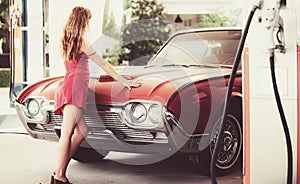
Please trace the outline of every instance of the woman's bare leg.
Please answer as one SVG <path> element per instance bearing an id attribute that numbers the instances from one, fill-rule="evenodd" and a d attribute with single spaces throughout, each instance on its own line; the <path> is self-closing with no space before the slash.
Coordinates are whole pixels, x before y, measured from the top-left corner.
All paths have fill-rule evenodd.
<path id="1" fill-rule="evenodd" d="M 69 162 L 75 153 L 77 149 L 81 143 L 87 135 L 88 133 L 88 129 L 82 115 L 80 120 L 76 125 L 74 129 L 74 131 L 71 139 L 71 143 L 69 155 L 69 159 L 68 164 Z M 53 170 L 53 173 L 56 174 L 56 170 Z"/>
<path id="2" fill-rule="evenodd" d="M 69 154 L 70 160 L 72 157 L 75 153 L 77 149 L 81 143 L 87 135 L 88 133 L 88 129 L 84 120 L 82 116 L 80 120 L 77 124 L 74 129 L 73 135 L 72 136 L 70 152 L 70 156 Z"/>
<path id="3" fill-rule="evenodd" d="M 71 140 L 71 145 L 69 155 L 69 159 L 68 164 L 75 153 L 77 149 L 81 143 L 87 135 L 88 133 L 88 129 L 84 120 L 82 116 L 80 120 L 77 124 L 74 129 L 74 131 Z"/>
<path id="4" fill-rule="evenodd" d="M 82 136 L 77 137 L 78 135 L 79 134 L 74 134 L 75 130 L 76 125 L 77 127 L 77 122 L 81 122 L 82 116 L 82 110 L 79 108 L 73 105 L 66 105 L 63 110 L 63 115 L 64 113 L 61 131 L 61 136 L 58 143 L 58 163 L 55 175 L 55 178 L 62 181 L 66 181 L 67 179 L 66 174 L 66 170 L 70 159 L 71 149 L 74 153 L 76 149 L 76 144 L 78 148 L 79 143 L 80 144 L 84 137 Z M 76 142 L 72 143 L 72 140 Z M 74 144 L 73 146 L 71 145 Z"/>

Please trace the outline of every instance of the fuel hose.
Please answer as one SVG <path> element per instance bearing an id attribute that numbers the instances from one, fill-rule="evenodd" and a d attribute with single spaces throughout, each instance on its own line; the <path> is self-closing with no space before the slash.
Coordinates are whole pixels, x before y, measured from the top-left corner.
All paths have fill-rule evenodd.
<path id="1" fill-rule="evenodd" d="M 212 155 L 211 163 L 210 167 L 211 181 L 212 184 L 217 184 L 215 166 L 217 158 L 217 154 L 221 144 L 221 138 L 223 134 L 225 128 L 224 126 L 227 120 L 227 115 L 229 111 L 229 105 L 233 87 L 235 78 L 236 78 L 236 74 L 238 67 L 240 63 L 241 57 L 243 51 L 244 45 L 248 32 L 251 22 L 256 10 L 260 8 L 260 4 L 258 5 L 254 5 L 248 17 L 242 37 L 240 42 L 238 48 L 229 82 L 225 99 L 223 114 L 221 123 L 216 142 Z M 292 184 L 293 176 L 293 162 L 292 147 L 290 135 L 287 123 L 278 90 L 276 79 L 274 61 L 274 51 L 270 53 L 270 66 L 272 81 L 274 92 L 275 97 L 282 124 L 285 135 L 286 144 L 288 161 L 287 168 L 287 184 Z M 285 5 L 287 1 L 281 1 L 279 5 Z"/>
<path id="2" fill-rule="evenodd" d="M 246 22 L 241 39 L 239 43 L 238 49 L 235 58 L 233 67 L 228 84 L 225 100 L 222 119 L 220 127 L 217 138 L 216 137 L 216 142 L 212 155 L 210 166 L 210 171 L 211 183 L 213 184 L 217 184 L 215 166 L 217 158 L 217 156 L 221 143 L 221 136 L 222 138 L 224 132 L 225 126 L 224 126 L 227 120 L 227 115 L 229 111 L 230 97 L 231 99 L 232 90 L 234 85 L 234 81 L 236 77 L 237 70 L 239 66 L 244 46 L 247 36 L 250 25 L 256 10 L 260 7 L 260 4 L 256 5 L 253 5 L 253 6 L 248 16 L 247 22 Z"/>
<path id="3" fill-rule="evenodd" d="M 293 175 L 292 177 L 293 171 L 293 162 L 292 147 L 290 135 L 288 127 L 287 122 L 283 108 L 280 97 L 279 92 L 277 85 L 276 78 L 274 62 L 274 52 L 271 52 L 270 55 L 270 66 L 272 81 L 274 92 L 275 97 L 277 105 L 281 120 L 283 128 L 285 135 L 286 144 L 288 160 L 287 171 L 287 184 L 292 184 L 292 183 Z"/>

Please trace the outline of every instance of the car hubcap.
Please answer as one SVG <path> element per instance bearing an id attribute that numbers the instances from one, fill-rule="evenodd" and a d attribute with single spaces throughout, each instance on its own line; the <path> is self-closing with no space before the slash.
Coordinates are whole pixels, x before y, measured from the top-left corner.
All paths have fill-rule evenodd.
<path id="1" fill-rule="evenodd" d="M 229 114 L 226 122 L 221 144 L 219 151 L 218 149 L 217 161 L 216 166 L 221 169 L 227 169 L 232 167 L 236 162 L 241 150 L 241 138 L 242 134 L 240 125 L 238 120 L 233 116 Z M 211 141 L 211 155 L 213 151 L 215 146 L 220 126 L 221 119 L 220 118 L 218 122 L 215 126 L 213 131 L 213 135 Z"/>

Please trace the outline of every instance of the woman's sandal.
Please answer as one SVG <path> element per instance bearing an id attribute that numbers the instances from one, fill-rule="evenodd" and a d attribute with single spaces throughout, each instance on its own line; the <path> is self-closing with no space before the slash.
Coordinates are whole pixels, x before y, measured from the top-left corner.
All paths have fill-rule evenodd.
<path id="1" fill-rule="evenodd" d="M 52 175 L 50 179 L 50 184 L 54 184 L 54 176 Z"/>
<path id="2" fill-rule="evenodd" d="M 56 179 L 53 177 L 54 181 L 53 184 L 73 184 L 68 181 L 68 180 L 64 182 Z"/>
<path id="3" fill-rule="evenodd" d="M 52 175 L 50 179 L 50 184 L 73 184 L 68 181 L 70 180 L 68 180 L 64 182 L 54 178 L 54 175 Z"/>

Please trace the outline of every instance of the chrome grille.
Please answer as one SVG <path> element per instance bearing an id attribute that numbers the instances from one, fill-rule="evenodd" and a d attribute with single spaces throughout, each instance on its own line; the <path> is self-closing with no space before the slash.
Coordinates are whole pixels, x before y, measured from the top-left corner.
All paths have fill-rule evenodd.
<path id="1" fill-rule="evenodd" d="M 57 123 L 61 123 L 63 118 L 62 117 L 62 116 L 54 114 L 55 113 L 51 112 L 49 113 L 50 123 L 54 124 Z"/>
<path id="2" fill-rule="evenodd" d="M 107 111 L 99 111 L 97 112 L 87 112 L 84 116 L 85 121 L 89 130 L 89 134 L 93 134 L 97 135 L 97 133 L 107 129 L 113 132 L 116 136 L 117 137 L 122 140 L 133 139 L 152 139 L 155 137 L 148 131 L 141 131 L 132 129 L 126 126 L 122 121 L 120 114 L 118 113 Z M 48 112 L 50 113 L 50 122 L 48 125 L 50 126 L 49 124 L 54 125 L 63 123 L 62 122 L 62 116 L 56 115 L 52 112 Z"/>
<path id="3" fill-rule="evenodd" d="M 41 124 L 41 125 L 46 131 L 50 131 L 54 132 L 54 126 L 59 123 L 60 125 L 62 121 L 62 116 L 56 115 L 52 112 L 50 113 L 49 114 L 49 123 L 45 124 Z"/>
<path id="4" fill-rule="evenodd" d="M 35 131 L 40 131 L 53 132 L 54 134 L 54 128 L 56 124 L 61 124 L 62 120 L 62 116 L 55 115 L 53 112 L 49 112 L 48 115 L 48 119 L 49 123 L 45 124 L 28 123 L 27 124 L 29 128 Z"/>

